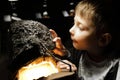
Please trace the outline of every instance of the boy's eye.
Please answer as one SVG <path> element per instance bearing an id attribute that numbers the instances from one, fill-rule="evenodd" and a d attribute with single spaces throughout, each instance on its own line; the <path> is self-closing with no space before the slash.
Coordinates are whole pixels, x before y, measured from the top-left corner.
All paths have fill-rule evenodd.
<path id="1" fill-rule="evenodd" d="M 85 28 L 79 27 L 80 30 L 85 30 Z"/>
<path id="2" fill-rule="evenodd" d="M 79 23 L 78 25 L 77 23 L 77 25 L 80 30 L 84 30 L 86 29 L 82 26 L 83 25 Z"/>

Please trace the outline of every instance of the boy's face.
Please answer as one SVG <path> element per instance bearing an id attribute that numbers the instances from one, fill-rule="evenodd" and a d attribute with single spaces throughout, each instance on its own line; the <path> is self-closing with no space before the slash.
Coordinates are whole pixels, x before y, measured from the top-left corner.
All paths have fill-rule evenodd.
<path id="1" fill-rule="evenodd" d="M 91 22 L 92 24 L 91 19 L 85 19 L 80 16 L 75 15 L 74 20 L 74 25 L 73 26 L 69 31 L 71 35 L 71 39 L 73 40 L 73 45 L 76 49 L 81 50 L 95 50 L 97 48 L 98 44 L 98 42 L 95 32 L 96 28 L 95 30 L 95 26 L 92 26 Z"/>

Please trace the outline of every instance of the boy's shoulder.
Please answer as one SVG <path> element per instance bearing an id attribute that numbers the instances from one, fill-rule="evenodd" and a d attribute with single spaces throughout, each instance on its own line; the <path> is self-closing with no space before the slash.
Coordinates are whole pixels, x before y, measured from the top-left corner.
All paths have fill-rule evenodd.
<path id="1" fill-rule="evenodd" d="M 118 60 L 118 67 L 117 71 L 116 80 L 119 80 L 120 78 L 120 58 L 116 59 Z"/>

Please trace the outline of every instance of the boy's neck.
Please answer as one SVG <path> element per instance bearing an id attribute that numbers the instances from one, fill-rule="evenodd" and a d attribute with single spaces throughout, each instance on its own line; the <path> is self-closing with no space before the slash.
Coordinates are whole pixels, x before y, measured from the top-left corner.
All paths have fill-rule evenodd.
<path id="1" fill-rule="evenodd" d="M 89 53 L 87 53 L 88 57 L 93 61 L 96 62 L 100 62 L 105 60 L 106 58 L 106 57 L 102 55 L 98 55 L 97 53 L 97 55 Z"/>

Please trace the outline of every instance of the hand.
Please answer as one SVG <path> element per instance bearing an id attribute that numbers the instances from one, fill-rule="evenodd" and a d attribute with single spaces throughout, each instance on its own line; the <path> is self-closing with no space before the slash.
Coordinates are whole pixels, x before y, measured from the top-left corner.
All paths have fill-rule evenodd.
<path id="1" fill-rule="evenodd" d="M 76 71 L 77 69 L 77 68 L 74 64 L 67 60 L 61 60 L 63 61 L 58 61 L 57 63 L 57 67 L 61 69 L 63 71 Z M 69 65 L 68 66 L 68 64 L 69 64 Z"/>
<path id="2" fill-rule="evenodd" d="M 66 52 L 65 54 L 66 50 L 63 44 L 62 43 L 60 36 L 59 38 L 56 32 L 54 30 L 50 29 L 51 34 L 52 34 L 53 39 L 54 43 L 55 41 L 56 47 L 53 51 L 54 53 L 60 56 L 65 56 L 66 54 Z"/>

